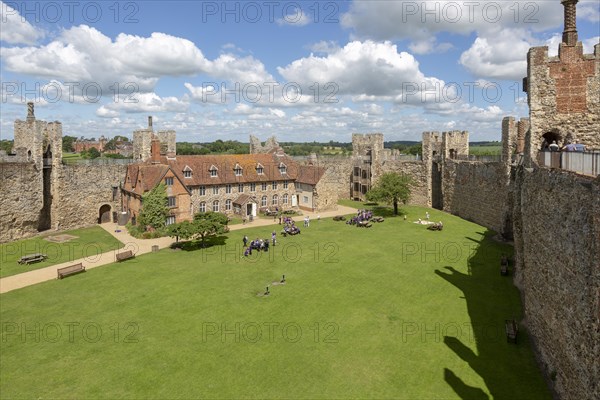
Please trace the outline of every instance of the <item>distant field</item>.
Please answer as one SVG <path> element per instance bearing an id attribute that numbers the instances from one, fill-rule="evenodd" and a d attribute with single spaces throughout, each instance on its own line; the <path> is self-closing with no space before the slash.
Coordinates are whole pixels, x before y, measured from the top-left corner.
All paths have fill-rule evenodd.
<path id="1" fill-rule="evenodd" d="M 56 243 L 45 240 L 49 235 L 0 244 L 0 277 L 4 277 L 34 270 L 69 261 L 98 254 L 123 247 L 123 244 L 99 226 L 68 231 L 56 232 L 56 235 L 68 234 L 78 238 L 62 243 Z M 22 265 L 17 262 L 22 256 L 36 253 L 45 254 L 49 257 L 45 261 L 27 265 Z"/>
<path id="2" fill-rule="evenodd" d="M 469 153 L 473 155 L 500 155 L 502 150 L 502 146 L 500 145 L 484 145 L 482 146 L 470 146 L 469 149 Z"/>

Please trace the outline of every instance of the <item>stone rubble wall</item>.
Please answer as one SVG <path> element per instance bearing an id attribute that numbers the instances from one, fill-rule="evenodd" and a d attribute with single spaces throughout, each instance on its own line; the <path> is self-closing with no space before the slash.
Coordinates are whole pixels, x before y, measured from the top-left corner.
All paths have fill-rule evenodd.
<path id="1" fill-rule="evenodd" d="M 510 176 L 506 172 L 506 167 L 505 163 L 492 162 L 488 163 L 450 160 L 446 159 L 443 165 L 442 189 L 444 201 L 443 210 L 452 214 L 484 226 L 499 233 L 504 233 L 505 223 L 508 211 Z"/>
<path id="2" fill-rule="evenodd" d="M 0 163 L 0 243 L 16 240 L 38 234 L 38 221 L 43 204 L 42 181 L 42 171 L 33 162 L 29 163 Z"/>
<path id="3" fill-rule="evenodd" d="M 52 229 L 56 229 L 56 224 L 59 223 L 59 229 L 67 229 L 76 228 L 97 223 L 99 216 L 100 207 L 106 204 L 111 206 L 111 211 L 121 212 L 120 197 L 120 189 L 117 189 L 115 198 L 113 200 L 113 186 L 119 187 L 125 176 L 127 166 L 122 164 L 110 164 L 106 165 L 64 165 L 58 172 L 56 184 L 61 186 L 57 197 L 53 201 L 53 206 L 57 208 L 56 217 L 53 216 Z"/>
<path id="4" fill-rule="evenodd" d="M 428 186 L 428 169 L 426 165 L 423 161 L 389 161 L 384 162 L 381 169 L 382 173 L 395 172 L 407 175 L 412 178 L 413 184 L 411 188 L 411 196 L 409 200 L 410 204 L 418 205 L 427 207 L 429 203 Z"/>
<path id="5" fill-rule="evenodd" d="M 559 170 L 541 169 L 530 170 L 522 169 L 517 172 L 515 195 L 515 221 L 516 283 L 521 288 L 527 328 L 534 338 L 534 343 L 542 362 L 542 369 L 550 379 L 559 398 L 570 399 L 600 399 L 599 363 L 600 357 L 600 177 L 594 179 Z"/>

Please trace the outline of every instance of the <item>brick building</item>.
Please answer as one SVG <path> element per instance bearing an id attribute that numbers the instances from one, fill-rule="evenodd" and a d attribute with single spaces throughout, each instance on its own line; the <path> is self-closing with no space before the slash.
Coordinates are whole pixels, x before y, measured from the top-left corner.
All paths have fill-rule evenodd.
<path id="1" fill-rule="evenodd" d="M 317 188 L 320 180 L 324 173 L 324 168 L 313 166 L 301 166 L 281 151 L 257 154 L 213 155 L 189 155 L 181 156 L 161 154 L 163 150 L 159 139 L 151 140 L 150 158 L 144 164 L 133 164 L 128 166 L 122 190 L 122 205 L 134 223 L 142 207 L 141 196 L 162 182 L 166 185 L 170 211 L 169 224 L 192 219 L 195 213 L 211 211 L 239 215 L 243 217 L 257 216 L 259 210 L 272 210 L 303 209 L 309 211 L 315 211 L 319 209 Z M 326 199 L 325 204 L 331 204 Z"/>

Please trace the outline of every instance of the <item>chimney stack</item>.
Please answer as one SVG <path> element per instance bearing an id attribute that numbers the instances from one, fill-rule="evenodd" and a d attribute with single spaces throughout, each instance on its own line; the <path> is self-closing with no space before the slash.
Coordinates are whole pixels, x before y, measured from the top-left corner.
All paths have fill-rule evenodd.
<path id="1" fill-rule="evenodd" d="M 28 108 L 28 112 L 26 121 L 28 122 L 32 122 L 35 121 L 34 108 L 34 103 L 32 102 L 28 102 L 27 104 Z"/>
<path id="2" fill-rule="evenodd" d="M 576 46 L 578 39 L 578 35 L 576 27 L 576 5 L 579 0 L 561 0 L 561 4 L 563 5 L 564 9 L 564 29 L 563 33 L 562 42 L 568 46 Z"/>
<path id="3" fill-rule="evenodd" d="M 148 129 L 152 130 L 153 128 L 152 116 L 148 116 Z"/>

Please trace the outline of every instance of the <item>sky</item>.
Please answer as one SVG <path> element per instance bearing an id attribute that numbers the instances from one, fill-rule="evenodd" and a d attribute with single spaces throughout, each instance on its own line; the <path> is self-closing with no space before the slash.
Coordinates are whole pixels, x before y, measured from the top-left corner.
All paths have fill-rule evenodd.
<path id="1" fill-rule="evenodd" d="M 63 135 L 93 137 L 123 135 L 131 138 L 134 130 L 147 126 L 147 116 L 152 115 L 155 130 L 175 129 L 178 141 L 207 142 L 219 139 L 247 142 L 250 134 L 265 140 L 274 134 L 279 141 L 351 141 L 351 133 L 383 133 L 386 140 L 421 140 L 422 131 L 469 130 L 471 141 L 500 140 L 503 116 L 523 117 L 529 115 L 521 79 L 527 75 L 526 54 L 531 46 L 549 46 L 549 53 L 556 56 L 563 29 L 563 8 L 559 0 L 531 1 L 401 1 L 397 0 L 305 1 L 187 1 L 0 1 L 0 139 L 13 139 L 13 121 L 26 118 L 26 102 L 33 100 L 37 119 L 63 122 Z M 600 36 L 600 2 L 581 0 L 577 7 L 577 28 L 586 53 L 591 53 Z"/>

